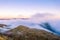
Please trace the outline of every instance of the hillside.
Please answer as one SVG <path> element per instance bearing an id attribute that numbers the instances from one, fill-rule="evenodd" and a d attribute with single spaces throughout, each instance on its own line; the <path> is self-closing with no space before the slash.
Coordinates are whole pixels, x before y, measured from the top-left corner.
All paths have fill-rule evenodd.
<path id="1" fill-rule="evenodd" d="M 44 30 L 32 29 L 29 28 L 21 25 L 19 26 L 18 27 L 7 32 L 6 32 L 5 36 L 9 36 L 7 37 L 11 39 L 9 40 L 60 40 L 60 37 L 56 35 L 55 35 L 52 33 L 48 32 Z"/>

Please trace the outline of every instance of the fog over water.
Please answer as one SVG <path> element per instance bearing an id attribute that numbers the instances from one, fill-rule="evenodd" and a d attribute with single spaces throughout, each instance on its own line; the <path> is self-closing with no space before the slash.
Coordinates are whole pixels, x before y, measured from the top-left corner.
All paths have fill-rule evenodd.
<path id="1" fill-rule="evenodd" d="M 35 16 L 28 19 L 10 19 L 10 20 L 0 20 L 0 24 L 5 24 L 9 26 L 3 28 L 0 28 L 0 32 L 4 33 L 5 32 L 9 30 L 16 28 L 18 26 L 20 25 L 26 26 L 30 28 L 36 28 L 36 29 L 40 29 L 55 33 L 55 34 L 60 35 L 60 18 L 54 16 L 52 17 L 51 15 L 50 16 L 46 16 L 46 17 L 45 16 L 40 17 L 40 16 L 37 17 L 37 15 L 35 15 Z M 49 23 L 51 27 L 48 27 L 44 25 L 44 23 Z M 43 26 L 40 26 L 42 24 Z M 55 17 L 55 18 L 54 17 Z M 39 24 L 40 24 L 40 25 Z M 44 27 L 43 27 L 44 26 Z"/>

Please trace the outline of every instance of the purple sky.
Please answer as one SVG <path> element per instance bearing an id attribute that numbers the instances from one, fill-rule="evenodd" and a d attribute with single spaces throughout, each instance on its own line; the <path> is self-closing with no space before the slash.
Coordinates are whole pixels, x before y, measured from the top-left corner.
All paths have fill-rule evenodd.
<path id="1" fill-rule="evenodd" d="M 34 14 L 39 13 L 46 13 L 59 14 L 60 16 L 60 0 L 0 0 L 0 16 L 3 17 L 9 17 L 7 16 L 12 17 L 20 17 L 17 15 L 25 15 L 23 16 L 28 17 Z"/>

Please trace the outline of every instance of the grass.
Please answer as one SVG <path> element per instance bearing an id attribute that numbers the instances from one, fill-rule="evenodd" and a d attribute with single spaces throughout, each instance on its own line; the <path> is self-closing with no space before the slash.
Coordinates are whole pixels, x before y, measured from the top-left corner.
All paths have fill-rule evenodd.
<path id="1" fill-rule="evenodd" d="M 41 30 L 29 28 L 25 26 L 19 25 L 18 27 L 7 32 L 8 33 L 9 33 L 11 34 L 0 34 L 0 39 L 3 40 L 60 40 L 60 37 L 56 35 L 55 35 L 52 33 L 48 32 L 44 30 Z M 10 33 L 10 32 L 11 32 L 12 33 Z M 2 36 L 1 37 L 1 35 L 2 35 Z"/>

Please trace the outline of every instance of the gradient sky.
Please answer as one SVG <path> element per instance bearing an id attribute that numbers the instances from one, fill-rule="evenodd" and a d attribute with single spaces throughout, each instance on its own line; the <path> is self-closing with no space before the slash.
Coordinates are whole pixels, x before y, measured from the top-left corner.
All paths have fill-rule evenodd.
<path id="1" fill-rule="evenodd" d="M 27 17 L 37 13 L 46 13 L 59 14 L 60 16 L 60 0 L 0 0 L 0 17 L 9 17 L 7 16 L 12 17 L 20 17 L 18 16 L 23 15 Z"/>

